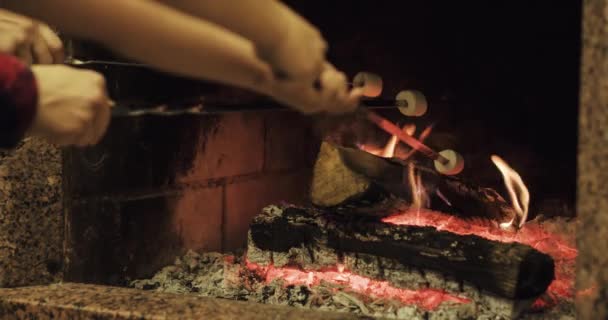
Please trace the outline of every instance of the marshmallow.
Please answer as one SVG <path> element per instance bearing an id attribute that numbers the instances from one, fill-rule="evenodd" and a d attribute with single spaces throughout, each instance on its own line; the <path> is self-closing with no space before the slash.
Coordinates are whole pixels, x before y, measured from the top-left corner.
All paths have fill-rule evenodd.
<path id="1" fill-rule="evenodd" d="M 397 105 L 401 113 L 407 116 L 411 116 L 418 117 L 424 115 L 426 112 L 428 107 L 426 98 L 421 92 L 413 90 L 406 90 L 398 93 L 395 99 L 397 100 Z"/>
<path id="2" fill-rule="evenodd" d="M 446 175 L 456 175 L 460 173 L 464 168 L 464 160 L 462 156 L 456 152 L 450 149 L 439 152 L 439 156 L 440 155 L 448 160 L 448 164 L 443 164 L 441 161 L 437 160 L 434 161 L 434 165 L 436 170 L 440 173 Z"/>
<path id="3" fill-rule="evenodd" d="M 353 86 L 363 88 L 363 96 L 371 98 L 379 97 L 382 92 L 383 86 L 383 82 L 382 78 L 378 75 L 372 73 L 366 72 L 360 72 L 355 75 L 353 82 Z"/>

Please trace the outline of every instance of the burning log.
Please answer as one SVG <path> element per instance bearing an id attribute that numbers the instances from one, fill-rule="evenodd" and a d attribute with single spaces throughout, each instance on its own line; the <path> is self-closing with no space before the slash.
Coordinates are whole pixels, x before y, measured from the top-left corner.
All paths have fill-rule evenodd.
<path id="1" fill-rule="evenodd" d="M 386 216 L 413 206 L 426 208 L 466 217 L 481 217 L 500 222 L 510 221 L 516 216 L 516 212 L 508 202 L 493 189 L 481 187 L 455 177 L 438 174 L 432 169 L 412 161 L 405 163 L 398 160 L 379 157 L 360 150 L 334 146 L 328 143 L 323 143 L 320 150 L 314 169 L 310 195 L 313 205 L 334 211 L 362 215 Z"/>
<path id="2" fill-rule="evenodd" d="M 551 257 L 523 244 L 492 241 L 473 235 L 459 235 L 426 227 L 394 225 L 363 217 L 336 215 L 311 209 L 287 208 L 283 210 L 268 210 L 255 218 L 250 228 L 251 240 L 255 247 L 265 251 L 288 252 L 292 248 L 308 248 L 312 264 L 321 261 L 314 253 L 324 250 L 341 254 L 360 254 L 380 257 L 392 260 L 394 264 L 442 273 L 454 278 L 471 283 L 487 291 L 502 297 L 513 299 L 523 299 L 535 297 L 544 293 L 554 276 L 554 263 Z"/>
<path id="3" fill-rule="evenodd" d="M 394 225 L 380 222 L 373 218 L 353 215 L 331 214 L 315 209 L 269 207 L 255 218 L 250 228 L 247 257 L 250 261 L 262 265 L 272 264 L 276 267 L 293 266 L 308 270 L 320 270 L 342 266 L 347 270 L 375 279 L 387 281 L 399 287 L 414 289 L 432 287 L 465 294 L 492 309 L 511 318 L 530 305 L 533 300 L 545 292 L 554 277 L 554 262 L 551 257 L 523 244 L 496 242 L 472 235 L 459 235 L 426 227 Z"/>

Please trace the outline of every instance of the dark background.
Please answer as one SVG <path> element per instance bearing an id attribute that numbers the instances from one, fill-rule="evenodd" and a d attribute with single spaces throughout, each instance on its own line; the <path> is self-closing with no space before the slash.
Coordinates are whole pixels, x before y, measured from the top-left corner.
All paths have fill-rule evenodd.
<path id="1" fill-rule="evenodd" d="M 383 96 L 391 98 L 401 89 L 416 89 L 422 91 L 429 99 L 429 113 L 420 119 L 407 119 L 393 114 L 393 119 L 401 122 L 412 121 L 420 126 L 430 123 L 436 124 L 428 144 L 440 149 L 452 148 L 462 153 L 467 161 L 465 175 L 502 190 L 501 176 L 488 158 L 494 153 L 502 157 L 521 174 L 531 193 L 531 213 L 573 215 L 576 190 L 576 172 L 581 1 L 330 1 L 310 0 L 286 2 L 320 28 L 330 45 L 329 54 L 333 63 L 351 76 L 362 70 L 378 73 L 384 78 L 385 86 Z"/>

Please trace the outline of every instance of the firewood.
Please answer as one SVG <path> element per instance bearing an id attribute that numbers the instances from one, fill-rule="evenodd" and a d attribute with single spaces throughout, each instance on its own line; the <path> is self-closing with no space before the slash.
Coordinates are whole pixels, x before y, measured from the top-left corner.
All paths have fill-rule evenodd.
<path id="1" fill-rule="evenodd" d="M 400 208 L 405 209 L 409 206 L 408 202 L 393 195 L 380 185 L 373 182 L 363 175 L 355 172 L 344 164 L 338 149 L 327 143 L 322 143 L 314 169 L 310 194 L 312 203 L 321 207 L 332 208 L 336 211 L 348 210 L 357 214 L 367 215 L 384 216 L 389 214 Z"/>
<path id="2" fill-rule="evenodd" d="M 511 205 L 493 189 L 479 186 L 471 182 L 464 181 L 456 177 L 442 175 L 436 172 L 429 166 L 411 161 L 405 162 L 395 159 L 386 159 L 355 149 L 335 146 L 325 141 L 321 147 L 314 169 L 310 195 L 311 200 L 314 205 L 334 211 L 360 215 L 387 216 L 415 205 L 434 210 L 466 217 L 482 217 L 501 222 L 510 221 L 516 214 Z M 421 178 L 419 187 L 424 196 L 416 202 L 416 190 L 411 189 L 413 176 L 411 170 Z"/>
<path id="3" fill-rule="evenodd" d="M 347 268 L 380 280 L 390 280 L 397 275 L 402 276 L 413 273 L 433 273 L 479 289 L 499 298 L 522 301 L 533 299 L 544 293 L 554 278 L 555 263 L 551 257 L 529 246 L 517 243 L 505 243 L 486 239 L 473 235 L 460 235 L 425 227 L 394 225 L 381 222 L 373 218 L 353 215 L 335 214 L 315 209 L 290 207 L 284 208 L 273 207 L 267 209 L 255 218 L 250 228 L 248 258 L 257 263 L 272 263 L 276 266 L 294 265 L 307 269 L 322 269 L 344 263 Z M 377 266 L 370 270 L 369 264 Z M 421 287 L 426 284 L 417 283 Z"/>

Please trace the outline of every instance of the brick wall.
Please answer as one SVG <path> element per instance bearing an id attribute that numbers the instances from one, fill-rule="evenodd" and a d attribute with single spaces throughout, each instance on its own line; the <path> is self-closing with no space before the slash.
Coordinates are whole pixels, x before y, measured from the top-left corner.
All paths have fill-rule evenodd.
<path id="1" fill-rule="evenodd" d="M 104 141 L 98 146 L 87 149 L 74 149 L 64 152 L 64 187 L 67 228 L 67 276 L 69 280 L 100 283 L 121 284 L 126 280 L 151 274 L 188 249 L 200 251 L 228 251 L 237 249 L 245 244 L 247 230 L 251 219 L 266 205 L 282 201 L 300 202 L 306 199 L 312 164 L 318 143 L 311 133 L 309 122 L 300 115 L 286 111 L 234 113 L 215 116 L 201 116 L 133 118 L 116 119 Z"/>

